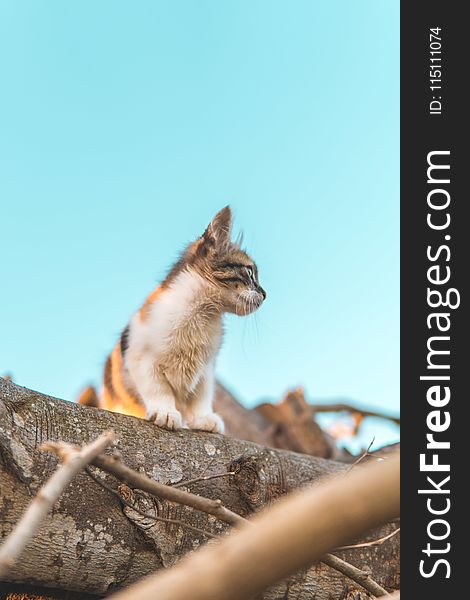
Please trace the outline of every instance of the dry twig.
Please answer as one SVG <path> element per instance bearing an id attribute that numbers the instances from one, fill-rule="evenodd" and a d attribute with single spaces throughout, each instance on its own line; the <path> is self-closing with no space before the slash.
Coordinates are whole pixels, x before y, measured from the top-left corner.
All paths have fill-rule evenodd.
<path id="1" fill-rule="evenodd" d="M 364 417 L 375 417 L 391 421 L 399 426 L 400 424 L 400 418 L 387 414 L 376 411 L 365 410 L 346 403 L 337 403 L 331 404 L 325 403 L 327 404 L 320 404 L 310 405 L 312 413 L 333 412 L 348 412 L 352 414 L 358 414 Z"/>
<path id="2" fill-rule="evenodd" d="M 234 475 L 237 474 L 233 471 L 227 471 L 227 472 L 209 475 L 202 475 L 198 477 L 188 480 L 179 482 L 171 485 L 171 487 L 177 488 L 182 487 L 188 486 L 192 484 L 213 479 L 218 478 Z"/>
<path id="3" fill-rule="evenodd" d="M 340 558 L 331 554 L 326 554 L 320 561 L 334 569 L 342 573 L 360 585 L 370 593 L 377 597 L 385 596 L 389 593 L 370 577 L 370 574 L 354 566 Z"/>
<path id="4" fill-rule="evenodd" d="M 68 445 L 56 444 L 61 448 L 57 451 L 63 462 L 54 473 L 46 482 L 31 502 L 20 520 L 0 547 L 0 577 L 5 576 L 19 557 L 29 541 L 33 538 L 47 514 L 76 474 L 114 442 L 114 432 L 110 431 L 105 433 L 88 445 L 81 448 Z M 42 445 L 42 449 L 48 450 L 56 446 L 52 441 Z"/>
<path id="5" fill-rule="evenodd" d="M 178 519 L 174 519 L 148 513 L 142 510 L 137 506 L 128 501 L 123 495 L 106 483 L 102 481 L 92 472 L 90 468 L 86 468 L 85 471 L 97 484 L 118 498 L 121 503 L 130 508 L 139 514 L 151 520 L 156 521 L 183 526 L 196 532 L 212 538 L 219 537 L 214 534 L 196 527 Z"/>
<path id="6" fill-rule="evenodd" d="M 354 467 L 355 467 L 368 456 L 370 456 L 370 450 L 372 447 L 375 441 L 375 435 L 366 450 L 353 462 L 345 473 L 346 476 Z"/>
<path id="7" fill-rule="evenodd" d="M 163 484 L 152 479 L 131 469 L 115 458 L 102 455 L 95 458 L 92 464 L 109 473 L 134 487 L 166 500 L 189 506 L 197 510 L 210 514 L 223 521 L 231 525 L 239 526 L 246 523 L 246 519 L 223 506 L 220 500 L 213 500 L 196 495 L 181 489 Z"/>
<path id="8" fill-rule="evenodd" d="M 383 544 L 384 542 L 398 534 L 401 531 L 399 527 L 390 533 L 382 537 L 372 541 L 355 544 L 343 546 L 340 546 L 334 550 L 338 551 L 353 549 L 374 546 Z"/>

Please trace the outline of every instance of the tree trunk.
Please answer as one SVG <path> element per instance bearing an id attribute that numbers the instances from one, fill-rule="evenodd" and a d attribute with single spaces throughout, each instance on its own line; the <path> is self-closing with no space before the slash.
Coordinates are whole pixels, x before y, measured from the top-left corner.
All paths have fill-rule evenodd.
<path id="1" fill-rule="evenodd" d="M 105 430 L 114 429 L 118 438 L 117 447 L 127 465 L 167 484 L 177 484 L 200 476 L 234 471 L 233 475 L 188 484 L 187 489 L 213 499 L 219 498 L 230 509 L 244 516 L 260 509 L 288 491 L 324 476 L 340 472 L 349 467 L 335 462 L 301 454 L 267 448 L 226 436 L 191 431 L 167 432 L 146 421 L 55 399 L 0 379 L 0 538 L 8 534 L 33 496 L 57 465 L 56 457 L 37 449 L 46 439 L 80 444 L 90 442 Z M 9 580 L 16 583 L 101 595 L 128 584 L 153 571 L 172 565 L 185 553 L 195 549 L 208 539 L 202 534 L 178 525 L 153 521 L 122 505 L 117 498 L 81 472 L 67 489 L 13 570 Z M 359 586 L 323 564 L 318 564 L 267 591 L 263 596 L 266 600 L 278 598 L 306 600 L 314 597 L 318 600 L 346 598 L 349 592 L 360 591 Z M 337 554 L 359 568 L 367 568 L 378 583 L 390 591 L 399 587 L 399 545 L 396 536 L 381 545 L 341 552 Z M 156 501 L 141 492 L 131 492 L 129 497 L 148 513 L 183 521 L 205 531 L 217 534 L 227 531 L 227 526 L 206 514 L 164 501 Z M 375 539 L 392 531 L 394 527 L 390 524 L 370 533 L 368 539 Z M 106 474 L 102 479 L 117 489 L 118 483 Z"/>

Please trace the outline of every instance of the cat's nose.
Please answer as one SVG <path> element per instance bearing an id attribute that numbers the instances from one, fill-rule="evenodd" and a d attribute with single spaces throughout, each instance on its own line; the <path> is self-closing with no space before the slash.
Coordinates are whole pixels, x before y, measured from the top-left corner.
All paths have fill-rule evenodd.
<path id="1" fill-rule="evenodd" d="M 263 298 L 263 300 L 265 300 L 267 295 L 264 289 L 260 286 L 258 287 L 258 291 L 262 294 Z"/>

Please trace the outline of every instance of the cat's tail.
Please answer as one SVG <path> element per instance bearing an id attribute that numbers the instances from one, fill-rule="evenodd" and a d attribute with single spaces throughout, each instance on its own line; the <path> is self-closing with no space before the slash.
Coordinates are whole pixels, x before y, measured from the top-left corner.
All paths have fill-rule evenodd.
<path id="1" fill-rule="evenodd" d="M 91 407 L 99 408 L 101 405 L 99 396 L 94 386 L 88 386 L 83 390 L 79 396 L 77 401 L 78 403 L 86 406 Z"/>

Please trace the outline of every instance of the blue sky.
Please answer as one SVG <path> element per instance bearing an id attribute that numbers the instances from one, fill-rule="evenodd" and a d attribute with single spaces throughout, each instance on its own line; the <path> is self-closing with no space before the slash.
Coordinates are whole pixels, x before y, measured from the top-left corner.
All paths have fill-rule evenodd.
<path id="1" fill-rule="evenodd" d="M 70 400 L 88 382 L 98 383 L 103 362 L 132 311 L 137 308 L 186 243 L 201 233 L 215 212 L 229 202 L 236 216 L 235 228 L 244 230 L 247 247 L 257 261 L 268 299 L 254 319 L 227 318 L 227 335 L 218 365 L 218 376 L 249 406 L 264 398 L 279 399 L 289 387 L 304 385 L 309 398 L 347 396 L 364 406 L 398 412 L 399 402 L 399 2 L 390 1 L 232 1 L 44 2 L 0 1 L 0 61 L 3 91 L 0 97 L 1 306 L 0 373 L 11 372 L 19 383 Z M 379 442 L 395 439 L 398 431 L 371 420 L 364 431 L 365 438 L 376 434 Z"/>

